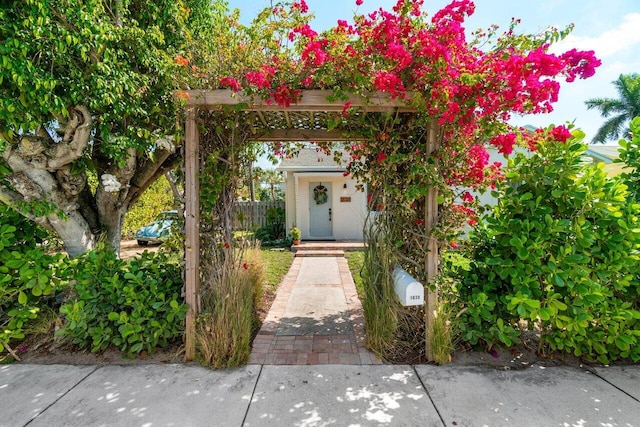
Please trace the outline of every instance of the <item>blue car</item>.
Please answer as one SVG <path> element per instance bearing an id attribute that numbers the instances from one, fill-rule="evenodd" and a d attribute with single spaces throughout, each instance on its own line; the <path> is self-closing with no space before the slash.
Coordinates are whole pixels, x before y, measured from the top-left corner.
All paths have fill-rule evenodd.
<path id="1" fill-rule="evenodd" d="M 179 216 L 177 210 L 173 210 L 169 211 L 165 211 L 160 213 L 152 223 L 144 226 L 136 231 L 135 237 L 139 246 L 145 246 L 151 243 L 161 243 L 170 236 L 174 224 L 179 220 Z"/>

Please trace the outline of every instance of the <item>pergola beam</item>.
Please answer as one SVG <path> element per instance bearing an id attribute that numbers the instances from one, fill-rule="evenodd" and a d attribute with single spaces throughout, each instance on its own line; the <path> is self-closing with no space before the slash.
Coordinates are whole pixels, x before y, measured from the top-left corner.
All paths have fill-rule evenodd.
<path id="1" fill-rule="evenodd" d="M 239 94 L 227 89 L 209 91 L 201 90 L 193 90 L 185 91 L 188 96 L 186 102 L 186 107 L 197 107 L 203 109 L 211 109 L 223 106 L 234 106 L 245 104 L 244 111 L 274 111 L 307 112 L 319 111 L 328 112 L 342 112 L 345 102 L 351 102 L 351 107 L 373 112 L 397 111 L 404 112 L 411 112 L 415 110 L 399 99 L 391 99 L 388 94 L 375 92 L 366 97 L 355 95 L 348 95 L 348 100 L 327 101 L 328 97 L 334 96 L 333 92 L 328 90 L 307 90 L 303 92 L 299 101 L 285 108 L 271 101 Z"/>

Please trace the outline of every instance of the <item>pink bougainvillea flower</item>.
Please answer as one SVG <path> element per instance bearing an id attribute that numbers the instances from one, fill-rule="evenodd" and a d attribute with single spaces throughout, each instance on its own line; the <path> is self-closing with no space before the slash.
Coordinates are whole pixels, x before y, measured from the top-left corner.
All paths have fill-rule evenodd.
<path id="1" fill-rule="evenodd" d="M 348 101 L 343 104 L 342 115 L 343 117 L 347 117 L 349 114 L 349 112 L 348 111 L 352 104 L 352 102 L 350 101 Z"/>
<path id="2" fill-rule="evenodd" d="M 601 65 L 601 61 L 595 57 L 594 51 L 578 51 L 575 49 L 566 52 L 560 56 L 560 59 L 564 60 L 569 67 L 567 71 L 567 81 L 572 82 L 575 80 L 576 76 L 583 79 L 593 76 L 595 73 L 595 68 Z"/>
<path id="3" fill-rule="evenodd" d="M 462 198 L 463 202 L 467 204 L 472 203 L 475 199 L 473 195 L 469 192 L 467 191 L 463 194 Z"/>
<path id="4" fill-rule="evenodd" d="M 551 132 L 552 137 L 557 141 L 563 143 L 567 141 L 572 135 L 568 128 L 562 125 L 553 128 Z"/>
<path id="5" fill-rule="evenodd" d="M 498 152 L 506 155 L 510 155 L 513 151 L 513 148 L 516 142 L 516 135 L 513 133 L 507 133 L 509 134 L 498 135 L 494 137 L 490 140 L 490 144 L 498 148 Z"/>
<path id="6" fill-rule="evenodd" d="M 270 87 L 271 83 L 267 77 L 261 72 L 255 72 L 254 71 L 246 73 L 245 77 L 250 84 L 255 86 L 259 89 L 265 89 Z"/>
<path id="7" fill-rule="evenodd" d="M 302 13 L 304 14 L 308 12 L 308 7 L 305 1 L 306 0 L 299 0 L 301 1 L 297 1 L 292 4 L 291 8 L 293 11 L 298 10 Z"/>
<path id="8" fill-rule="evenodd" d="M 239 92 L 242 88 L 239 82 L 235 78 L 231 77 L 222 77 L 220 80 L 220 86 L 224 88 L 229 88 L 233 90 L 235 92 Z"/>
<path id="9" fill-rule="evenodd" d="M 274 101 L 279 105 L 283 107 L 287 108 L 291 106 L 291 104 L 297 103 L 300 98 L 302 91 L 300 90 L 290 88 L 283 84 L 276 88 L 271 95 Z"/>
<path id="10" fill-rule="evenodd" d="M 363 0 L 356 0 L 356 5 L 359 6 L 363 4 Z"/>

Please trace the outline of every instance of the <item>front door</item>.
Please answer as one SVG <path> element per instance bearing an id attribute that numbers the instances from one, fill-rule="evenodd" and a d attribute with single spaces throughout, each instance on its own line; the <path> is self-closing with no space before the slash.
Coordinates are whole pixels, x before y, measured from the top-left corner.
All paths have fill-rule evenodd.
<path id="1" fill-rule="evenodd" d="M 331 238 L 333 234 L 332 231 L 332 224 L 331 183 L 314 182 L 310 182 L 309 191 L 309 213 L 310 225 L 309 232 L 311 238 Z"/>

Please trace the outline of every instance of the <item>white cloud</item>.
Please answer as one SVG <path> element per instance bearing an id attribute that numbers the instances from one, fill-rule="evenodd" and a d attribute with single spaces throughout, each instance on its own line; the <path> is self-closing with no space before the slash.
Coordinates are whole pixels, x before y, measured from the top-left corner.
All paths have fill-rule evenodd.
<path id="1" fill-rule="evenodd" d="M 608 57 L 620 52 L 640 43 L 640 31 L 637 30 L 640 28 L 640 13 L 625 14 L 622 21 L 618 26 L 607 31 L 595 37 L 584 37 L 569 35 L 567 38 L 553 46 L 551 50 L 556 53 L 560 53 L 575 47 L 580 50 L 594 50 L 597 57 L 602 58 Z"/>

